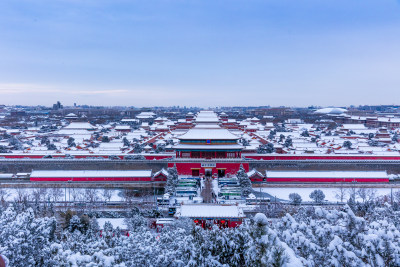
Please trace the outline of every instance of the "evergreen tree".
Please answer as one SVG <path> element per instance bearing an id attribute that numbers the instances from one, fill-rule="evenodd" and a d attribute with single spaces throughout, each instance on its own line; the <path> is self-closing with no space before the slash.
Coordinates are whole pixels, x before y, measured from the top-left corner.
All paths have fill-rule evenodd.
<path id="1" fill-rule="evenodd" d="M 130 147 L 130 143 L 126 137 L 125 138 L 124 136 L 123 141 L 124 146 L 129 147 Z"/>
<path id="2" fill-rule="evenodd" d="M 345 148 L 350 149 L 351 149 L 352 143 L 350 141 L 346 140 L 346 142 L 345 140 L 342 146 Z"/>
<path id="3" fill-rule="evenodd" d="M 67 141 L 68 146 L 71 147 L 75 147 L 76 145 L 74 141 L 76 140 L 72 137 L 69 137 Z"/>
<path id="4" fill-rule="evenodd" d="M 50 143 L 47 144 L 47 149 L 50 150 L 57 150 L 57 148 L 54 144 Z"/>
<path id="5" fill-rule="evenodd" d="M 308 130 L 304 130 L 301 134 L 301 136 L 305 137 L 309 137 L 310 136 Z"/>
<path id="6" fill-rule="evenodd" d="M 250 230 L 251 243 L 247 252 L 247 266 L 254 266 L 258 267 L 267 266 L 283 266 L 289 260 L 284 252 L 284 250 L 280 243 L 280 241 L 275 232 L 267 227 L 268 222 L 266 216 L 263 214 L 259 213 L 254 216 L 254 222 Z"/>
<path id="7" fill-rule="evenodd" d="M 399 143 L 399 139 L 398 134 L 399 133 L 395 132 L 392 138 L 392 141 L 397 143 L 398 141 Z"/>
<path id="8" fill-rule="evenodd" d="M 168 172 L 166 184 L 165 191 L 171 195 L 173 195 L 175 192 L 175 188 L 178 183 L 178 174 L 175 163 L 174 166 L 172 168 L 168 168 Z"/>
<path id="9" fill-rule="evenodd" d="M 292 140 L 290 137 L 287 137 L 284 143 L 284 146 L 287 147 L 287 148 L 292 146 L 293 145 Z"/>
<path id="10" fill-rule="evenodd" d="M 244 168 L 243 165 L 241 165 L 236 175 L 239 182 L 240 188 L 241 186 L 242 194 L 245 198 L 246 197 L 253 191 L 251 181 L 248 176 L 247 173 Z"/>
<path id="11" fill-rule="evenodd" d="M 269 132 L 268 139 L 273 140 L 275 138 L 276 132 L 275 130 L 272 130 Z"/>

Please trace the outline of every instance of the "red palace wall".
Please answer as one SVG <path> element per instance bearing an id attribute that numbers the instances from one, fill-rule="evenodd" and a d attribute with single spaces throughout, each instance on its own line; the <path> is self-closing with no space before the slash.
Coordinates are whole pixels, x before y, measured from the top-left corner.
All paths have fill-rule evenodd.
<path id="1" fill-rule="evenodd" d="M 337 183 L 342 182 L 355 182 L 353 181 L 360 182 L 380 182 L 384 183 L 389 182 L 389 178 L 336 178 L 294 178 L 296 177 L 290 178 L 268 178 L 267 176 L 267 182 L 298 182 L 305 183 L 316 182 L 320 183 L 321 182 L 329 182 L 333 183 L 333 182 Z"/>
<path id="2" fill-rule="evenodd" d="M 154 160 L 154 159 L 158 160 L 163 159 L 170 158 L 174 157 L 171 155 L 145 155 L 144 158 L 145 156 L 146 160 Z"/>
<path id="3" fill-rule="evenodd" d="M 135 182 L 144 181 L 148 182 L 152 181 L 151 177 L 53 177 L 55 178 L 49 177 L 32 177 L 31 176 L 30 181 L 37 182 L 37 181 L 44 182 L 65 182 L 69 181 L 80 182 L 91 182 L 108 181 L 106 182 L 113 181 L 121 181 L 119 182 L 126 181 L 131 181 Z"/>
<path id="4" fill-rule="evenodd" d="M 177 170 L 179 175 L 186 175 L 191 176 L 192 174 L 192 169 L 199 169 L 200 171 L 200 175 L 205 175 L 205 169 L 212 169 L 212 174 L 215 175 L 219 174 L 218 173 L 218 169 L 225 169 L 225 175 L 230 174 L 236 174 L 242 164 L 247 173 L 249 170 L 249 164 L 247 163 L 215 163 L 215 167 L 201 167 L 201 162 L 188 162 L 180 163 L 182 162 L 177 162 L 177 163 L 168 163 L 168 168 L 172 167 L 176 164 Z M 209 163 L 208 161 L 207 164 Z"/>
<path id="5" fill-rule="evenodd" d="M 389 156 L 367 155 L 331 155 L 327 154 L 315 155 L 297 155 L 293 154 L 289 155 L 288 154 L 272 155 L 260 155 L 254 154 L 250 155 L 245 153 L 243 154 L 247 159 L 262 160 L 324 160 L 381 160 L 396 161 L 400 161 L 400 156 Z M 47 154 L 32 154 L 29 153 L 25 154 L 0 154 L 0 157 L 8 159 L 21 159 L 25 158 L 30 159 L 41 159 Z M 86 158 L 101 157 L 107 159 L 110 155 L 95 154 L 84 154 L 72 155 L 75 159 Z M 156 155 L 143 155 L 148 160 L 157 160 L 174 157 L 174 155 Z M 65 154 L 61 153 L 62 154 L 50 154 L 54 158 L 64 158 L 66 153 Z M 124 159 L 124 156 L 130 155 L 132 154 L 126 154 L 122 155 L 117 155 L 120 159 Z"/>
<path id="6" fill-rule="evenodd" d="M 355 156 L 343 155 L 245 155 L 245 157 L 249 159 L 262 160 L 396 160 L 400 161 L 400 156 L 388 156 L 366 155 L 359 155 Z"/>
<path id="7" fill-rule="evenodd" d="M 43 154 L 44 155 L 38 154 L 0 154 L 0 157 L 8 159 L 42 159 L 47 155 Z M 110 155 L 92 154 L 87 153 L 89 154 L 84 154 L 72 155 L 75 159 L 96 158 L 101 158 L 108 159 Z M 148 160 L 159 160 L 169 158 L 171 158 L 175 155 L 144 155 L 145 159 Z M 66 154 L 51 154 L 52 159 L 53 158 L 65 158 Z M 125 154 L 123 155 L 116 155 L 122 160 L 123 160 L 125 156 L 131 156 L 131 154 Z"/>
<path id="8" fill-rule="evenodd" d="M 240 218 L 236 219 L 215 219 L 213 220 L 213 224 L 218 226 L 221 228 L 233 228 L 237 227 L 242 224 L 242 219 L 238 219 Z M 193 219 L 194 223 L 204 229 L 206 229 L 206 219 Z"/>
<path id="9" fill-rule="evenodd" d="M 253 182 L 263 182 L 265 178 L 266 177 L 264 177 L 257 175 L 252 175 L 254 176 L 250 176 L 249 179 Z"/>

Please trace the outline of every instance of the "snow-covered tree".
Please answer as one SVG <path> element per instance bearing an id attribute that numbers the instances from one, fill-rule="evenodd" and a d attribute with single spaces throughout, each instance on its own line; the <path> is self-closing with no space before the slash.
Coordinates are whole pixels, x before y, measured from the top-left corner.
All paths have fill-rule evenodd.
<path id="1" fill-rule="evenodd" d="M 250 229 L 250 235 L 251 239 L 247 253 L 247 261 L 246 259 L 247 266 L 284 266 L 289 260 L 288 256 L 278 237 L 276 232 L 271 229 L 267 227 L 268 222 L 266 216 L 263 214 L 259 213 L 254 216 L 254 222 Z"/>
<path id="2" fill-rule="evenodd" d="M 275 130 L 272 130 L 269 132 L 268 139 L 273 140 L 275 138 L 276 132 Z"/>
<path id="3" fill-rule="evenodd" d="M 50 244 L 55 240 L 56 218 L 36 218 L 32 209 L 28 209 L 22 213 L 18 213 L 11 207 L 0 215 L 0 253 L 6 256 L 10 262 L 10 266 L 54 266 L 55 262 L 51 261 Z"/>
<path id="4" fill-rule="evenodd" d="M 243 165 L 241 165 L 236 175 L 239 182 L 240 188 L 241 186 L 242 195 L 246 197 L 253 191 L 251 181 L 248 176 L 247 173 L 244 168 Z"/>
<path id="5" fill-rule="evenodd" d="M 312 192 L 311 193 L 309 196 L 315 203 L 322 203 L 324 201 L 325 197 L 325 195 L 322 190 L 317 189 Z"/>
<path id="6" fill-rule="evenodd" d="M 171 195 L 173 195 L 175 192 L 175 188 L 178 183 L 178 173 L 176 167 L 176 165 L 172 166 L 174 167 L 168 168 L 167 172 L 168 172 L 166 184 L 165 191 Z"/>
<path id="7" fill-rule="evenodd" d="M 76 140 L 72 137 L 69 137 L 67 141 L 68 147 L 75 147 L 76 145 L 74 141 Z"/>
<path id="8" fill-rule="evenodd" d="M 292 146 L 293 145 L 292 138 L 291 140 L 290 136 L 286 138 L 284 144 L 285 148 L 286 146 L 287 148 Z"/>
<path id="9" fill-rule="evenodd" d="M 123 141 L 124 146 L 129 147 L 130 145 L 130 143 L 126 137 L 125 138 L 124 136 Z"/>
<path id="10" fill-rule="evenodd" d="M 347 141 L 344 141 L 342 146 L 345 148 L 350 149 L 351 149 L 352 145 L 351 141 L 345 140 Z"/>
<path id="11" fill-rule="evenodd" d="M 112 197 L 113 191 L 112 189 L 108 188 L 104 188 L 102 191 L 102 196 L 105 201 L 110 201 Z"/>
<path id="12" fill-rule="evenodd" d="M 400 141 L 399 140 L 398 134 L 399 133 L 395 132 L 392 138 L 392 141 L 396 143 Z"/>
<path id="13" fill-rule="evenodd" d="M 304 137 L 309 137 L 310 136 L 308 130 L 304 130 L 300 135 Z"/>
<path id="14" fill-rule="evenodd" d="M 274 145 L 271 143 L 267 143 L 269 144 L 262 145 L 257 149 L 257 153 L 261 154 L 272 153 L 275 151 Z"/>
<path id="15" fill-rule="evenodd" d="M 297 205 L 301 204 L 302 200 L 301 196 L 297 193 L 290 193 L 289 195 L 289 199 L 291 203 Z"/>

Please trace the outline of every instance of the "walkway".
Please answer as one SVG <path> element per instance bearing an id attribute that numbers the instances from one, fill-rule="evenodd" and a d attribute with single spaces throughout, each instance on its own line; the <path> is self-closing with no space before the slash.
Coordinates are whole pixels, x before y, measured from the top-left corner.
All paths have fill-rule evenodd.
<path id="1" fill-rule="evenodd" d="M 212 196 L 213 191 L 212 186 L 212 182 L 211 178 L 206 178 L 204 182 L 204 187 L 201 193 L 201 195 L 203 198 L 203 202 L 206 203 L 213 203 L 213 194 Z"/>

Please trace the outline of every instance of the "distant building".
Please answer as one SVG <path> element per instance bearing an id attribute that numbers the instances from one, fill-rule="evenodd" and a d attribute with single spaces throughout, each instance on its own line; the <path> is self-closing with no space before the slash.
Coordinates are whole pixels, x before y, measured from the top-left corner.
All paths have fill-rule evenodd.
<path id="1" fill-rule="evenodd" d="M 234 205 L 230 206 L 226 205 L 182 205 L 176 209 L 175 218 L 188 218 L 193 219 L 194 223 L 205 229 L 211 229 L 215 225 L 221 228 L 231 228 L 239 226 L 242 222 L 245 217 L 246 217 L 241 207 Z"/>
<path id="2" fill-rule="evenodd" d="M 59 102 L 61 101 L 57 101 L 57 103 L 55 104 L 53 104 L 53 110 L 56 110 L 63 109 L 63 105 Z"/>
<path id="3" fill-rule="evenodd" d="M 174 147 L 175 149 L 177 158 L 203 158 L 207 159 L 218 158 L 241 158 L 241 151 L 243 147 L 237 143 L 239 137 L 233 134 L 228 130 L 220 127 L 217 123 L 219 122 L 218 118 L 214 112 L 203 111 L 199 113 L 196 119 L 197 125 L 184 134 L 178 137 L 181 143 Z"/>

